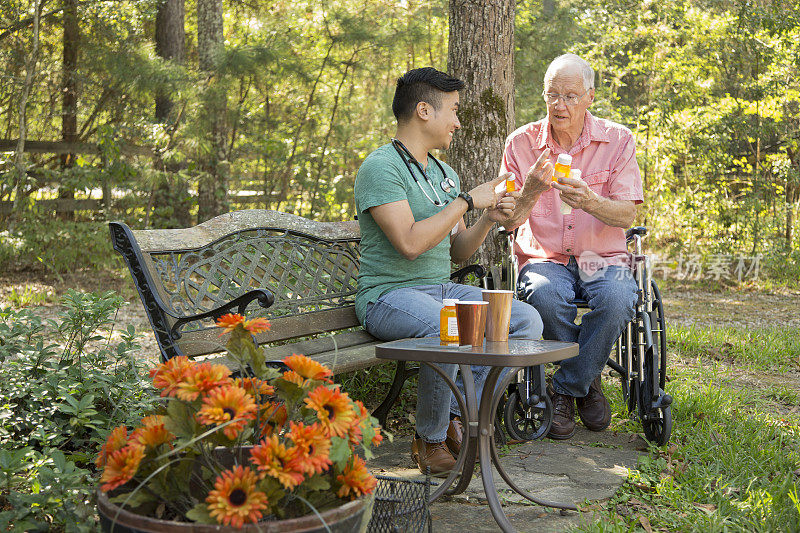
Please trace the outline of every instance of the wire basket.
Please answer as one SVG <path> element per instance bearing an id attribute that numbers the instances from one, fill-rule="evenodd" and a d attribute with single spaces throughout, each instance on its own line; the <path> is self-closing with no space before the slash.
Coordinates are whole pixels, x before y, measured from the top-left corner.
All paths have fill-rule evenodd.
<path id="1" fill-rule="evenodd" d="M 375 497 L 372 517 L 367 529 L 368 533 L 403 533 L 422 532 L 426 530 L 430 533 L 432 528 L 428 502 L 430 495 L 430 488 L 432 484 L 429 476 L 423 481 L 376 475 L 378 482 L 375 493 Z"/>

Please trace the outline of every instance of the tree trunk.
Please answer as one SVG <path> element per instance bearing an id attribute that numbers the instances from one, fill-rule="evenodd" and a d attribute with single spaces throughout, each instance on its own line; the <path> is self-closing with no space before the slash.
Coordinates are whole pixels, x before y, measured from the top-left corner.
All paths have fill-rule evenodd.
<path id="1" fill-rule="evenodd" d="M 152 217 L 146 217 L 145 226 L 152 225 L 156 227 L 186 227 L 191 225 L 190 211 L 191 201 L 187 182 L 178 175 L 181 166 L 173 163 L 165 163 L 159 154 L 155 163 L 157 169 L 165 173 L 164 177 L 154 185 L 152 203 L 154 208 Z M 184 0 L 163 0 L 158 7 L 155 23 L 155 51 L 161 58 L 179 64 L 183 63 L 185 55 L 185 9 Z M 155 119 L 163 124 L 166 129 L 174 131 L 177 124 L 177 117 L 173 110 L 174 103 L 167 89 L 158 90 L 155 99 Z"/>
<path id="2" fill-rule="evenodd" d="M 226 131 L 227 95 L 216 68 L 224 50 L 222 0 L 197 0 L 198 61 L 200 70 L 206 77 L 202 99 L 201 122 L 208 135 L 208 152 L 201 155 L 200 167 L 201 175 L 198 184 L 198 223 L 228 211 L 227 192 L 229 169 L 229 163 L 226 158 Z"/>
<path id="3" fill-rule="evenodd" d="M 69 143 L 77 142 L 77 72 L 80 36 L 77 0 L 63 0 L 63 29 L 62 92 L 62 141 Z M 62 172 L 62 178 L 66 174 L 62 171 L 74 167 L 76 155 L 73 153 L 61 154 L 60 160 Z M 58 197 L 65 199 L 74 199 L 74 191 L 70 186 L 60 185 Z M 63 212 L 61 217 L 71 220 L 74 216 L 74 212 Z"/>
<path id="4" fill-rule="evenodd" d="M 14 156 L 14 171 L 15 177 L 13 206 L 9 229 L 13 230 L 19 217 L 20 212 L 23 208 L 22 199 L 27 180 L 27 170 L 24 155 L 27 132 L 27 103 L 34 80 L 39 55 L 40 35 L 40 21 L 43 8 L 47 0 L 39 0 L 35 6 L 33 18 L 33 30 L 31 52 L 29 56 L 25 57 L 25 78 L 20 92 L 18 114 L 19 135 Z"/>
<path id="5" fill-rule="evenodd" d="M 448 152 L 448 161 L 460 176 L 463 190 L 468 190 L 497 176 L 506 137 L 514 128 L 514 68 L 513 63 L 514 41 L 515 0 L 500 2 L 487 2 L 483 0 L 450 0 L 448 66 L 450 74 L 464 80 L 467 85 L 460 95 L 459 116 L 462 128 L 455 136 Z M 499 263 L 502 253 L 500 242 L 492 232 L 477 253 L 477 261 L 487 267 Z"/>

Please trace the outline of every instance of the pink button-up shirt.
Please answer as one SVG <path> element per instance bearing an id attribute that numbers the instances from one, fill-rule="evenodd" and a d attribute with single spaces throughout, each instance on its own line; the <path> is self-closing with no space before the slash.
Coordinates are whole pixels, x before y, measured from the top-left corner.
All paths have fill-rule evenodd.
<path id="1" fill-rule="evenodd" d="M 615 200 L 630 200 L 638 204 L 643 201 L 641 177 L 635 155 L 635 140 L 630 130 L 619 124 L 594 117 L 587 111 L 582 133 L 573 147 L 567 152 L 556 143 L 551 135 L 547 117 L 519 128 L 507 138 L 501 170 L 513 173 L 516 177 L 517 190 L 521 189 L 528 171 L 546 147 L 550 147 L 553 164 L 560 153 L 568 153 L 573 157 L 572 168 L 582 170 L 582 179 L 599 195 Z M 530 216 L 519 229 L 515 248 L 520 267 L 533 262 L 552 261 L 567 265 L 571 255 L 575 257 L 582 270 L 592 273 L 606 264 L 627 264 L 627 252 L 624 229 L 610 226 L 582 210 L 573 209 L 571 214 L 561 214 L 561 199 L 558 189 L 551 188 L 542 194 L 533 207 Z"/>

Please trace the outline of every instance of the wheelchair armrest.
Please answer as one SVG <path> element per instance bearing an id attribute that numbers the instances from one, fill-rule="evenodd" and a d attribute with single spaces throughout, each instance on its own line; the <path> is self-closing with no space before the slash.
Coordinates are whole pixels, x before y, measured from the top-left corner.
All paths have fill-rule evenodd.
<path id="1" fill-rule="evenodd" d="M 625 234 L 626 236 L 626 242 L 632 241 L 634 235 L 645 236 L 648 231 L 647 227 L 641 226 L 635 226 L 637 227 L 632 227 L 626 230 Z"/>
<path id="2" fill-rule="evenodd" d="M 465 267 L 463 267 L 451 273 L 450 279 L 462 284 L 467 275 L 474 274 L 477 278 L 481 279 L 486 276 L 486 269 L 482 265 L 476 264 L 472 264 Z"/>

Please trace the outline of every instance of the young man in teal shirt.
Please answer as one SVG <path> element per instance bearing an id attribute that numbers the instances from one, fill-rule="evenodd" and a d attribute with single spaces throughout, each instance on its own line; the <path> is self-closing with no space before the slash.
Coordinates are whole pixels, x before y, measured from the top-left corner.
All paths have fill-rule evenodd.
<path id="1" fill-rule="evenodd" d="M 506 221 L 513 212 L 517 193 L 495 192 L 506 176 L 500 176 L 465 193 L 454 170 L 429 154 L 430 149 L 448 149 L 454 132 L 460 127 L 457 112 L 462 81 L 429 67 L 409 71 L 398 79 L 392 107 L 398 123 L 395 138 L 369 155 L 360 167 L 355 184 L 355 201 L 361 232 L 361 262 L 355 312 L 367 331 L 379 339 L 439 336 L 439 315 L 443 299 L 481 300 L 481 291 L 476 287 L 451 283 L 449 279 L 451 262 L 464 262 L 476 251 L 496 222 Z M 451 406 L 452 394 L 445 382 L 429 367 L 420 368 L 416 421 L 417 434 L 412 444 L 412 455 L 420 470 L 439 475 L 447 474 L 454 466 L 461 441 L 461 428 L 456 405 Z M 511 337 L 541 338 L 542 322 L 534 308 L 514 300 L 512 307 Z M 473 209 L 484 211 L 478 221 L 468 229 L 462 215 Z M 485 367 L 473 369 L 479 388 L 486 376 Z M 456 365 L 441 365 L 455 379 Z"/>

